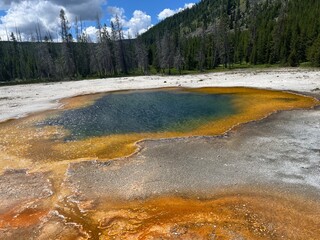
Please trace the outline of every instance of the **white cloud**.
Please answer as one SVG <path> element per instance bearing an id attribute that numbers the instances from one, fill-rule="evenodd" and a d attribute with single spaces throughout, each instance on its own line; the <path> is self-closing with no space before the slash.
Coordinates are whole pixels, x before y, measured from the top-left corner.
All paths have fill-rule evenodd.
<path id="1" fill-rule="evenodd" d="M 13 4 L 14 5 L 22 5 L 26 3 L 28 3 L 32 5 L 41 2 L 45 5 L 52 5 L 56 6 L 63 7 L 69 11 L 72 14 L 76 16 L 80 16 L 84 19 L 89 20 L 94 20 L 96 15 L 102 12 L 101 6 L 105 3 L 106 3 L 106 0 L 1 0 L 0 5 L 0 9 L 6 10 L 11 8 Z"/>
<path id="2" fill-rule="evenodd" d="M 195 3 L 186 3 L 184 6 L 183 10 L 188 8 L 189 9 L 193 7 L 194 5 L 195 7 Z"/>
<path id="3" fill-rule="evenodd" d="M 174 10 L 167 8 L 161 11 L 158 15 L 158 20 L 163 20 L 168 17 L 172 16 L 177 13 L 183 11 L 183 10 L 192 8 L 195 4 L 196 3 L 187 3 L 183 6 L 185 7 L 179 8 Z"/>
<path id="4" fill-rule="evenodd" d="M 135 37 L 139 34 L 141 34 L 148 30 L 152 25 L 151 22 L 151 16 L 146 14 L 145 12 L 139 10 L 135 10 L 131 19 L 127 20 L 125 14 L 125 12 L 123 8 L 113 7 L 108 7 L 108 11 L 112 16 L 111 21 L 115 21 L 117 16 L 124 30 L 124 34 L 126 38 L 130 36 L 131 37 Z"/>
<path id="5" fill-rule="evenodd" d="M 35 32 L 36 27 L 38 24 L 44 37 L 46 32 L 50 32 L 52 34 L 58 31 L 59 21 L 59 12 L 61 7 L 54 5 L 49 2 L 40 1 L 34 2 L 28 1 L 24 1 L 20 3 L 12 3 L 10 8 L 7 10 L 7 14 L 0 18 L 1 22 L 0 27 L 2 29 L 6 28 L 9 33 L 14 32 L 15 33 L 17 28 L 21 32 L 25 40 L 28 39 L 27 35 L 30 35 Z"/>
<path id="6" fill-rule="evenodd" d="M 167 8 L 165 9 L 158 14 L 158 19 L 161 20 L 162 20 L 175 14 L 176 12 L 175 10 L 169 9 Z"/>
<path id="7" fill-rule="evenodd" d="M 59 31 L 59 13 L 61 9 L 64 9 L 67 15 L 69 22 L 72 22 L 76 16 L 81 17 L 82 20 L 94 20 L 98 14 L 102 14 L 102 6 L 107 0 L 50 0 L 0 0 L 0 9 L 6 10 L 6 14 L 0 18 L 0 37 L 6 40 L 5 31 L 6 28 L 10 32 L 15 32 L 17 28 L 21 31 L 24 40 L 28 40 L 28 36 L 35 32 L 36 25 L 39 25 L 43 37 L 48 31 L 55 39 Z"/>
<path id="8" fill-rule="evenodd" d="M 0 9 L 5 9 L 5 15 L 0 18 L 0 36 L 3 41 L 7 39 L 6 29 L 9 34 L 12 32 L 16 33 L 16 28 L 20 31 L 23 40 L 31 40 L 33 34 L 34 38 L 36 26 L 40 28 L 42 37 L 48 34 L 50 34 L 53 39 L 59 39 L 60 25 L 60 21 L 59 14 L 61 9 L 64 9 L 68 20 L 71 24 L 77 16 L 83 21 L 92 20 L 96 19 L 97 15 L 102 16 L 102 7 L 106 2 L 106 0 L 0 0 Z M 107 11 L 112 15 L 110 20 L 114 21 L 117 15 L 123 28 L 126 37 L 129 35 L 133 37 L 146 31 L 151 27 L 151 17 L 144 12 L 137 10 L 133 12 L 133 16 L 128 20 L 125 15 L 125 12 L 123 8 L 113 7 L 108 7 Z M 92 41 L 96 41 L 95 27 L 92 26 L 85 29 Z"/>
<path id="9" fill-rule="evenodd" d="M 121 25 L 124 26 L 126 23 L 126 16 L 124 15 L 125 11 L 123 8 L 115 7 L 108 7 L 108 9 L 107 10 L 112 17 L 111 17 L 110 21 L 115 22 L 116 22 L 116 18 L 118 17 L 118 21 L 119 19 Z"/>
<path id="10" fill-rule="evenodd" d="M 83 31 L 88 37 L 90 42 L 96 42 L 97 40 L 97 34 L 98 30 L 97 28 L 93 26 L 90 26 L 83 30 Z"/>
<path id="11" fill-rule="evenodd" d="M 98 40 L 98 35 L 99 35 L 98 31 L 99 31 L 97 27 L 93 26 L 88 26 L 90 27 L 86 27 L 83 31 L 83 35 L 84 34 L 88 37 L 88 41 L 91 42 L 97 42 Z M 110 33 L 111 33 L 111 29 L 110 27 L 106 27 L 106 30 Z"/>
<path id="12" fill-rule="evenodd" d="M 131 37 L 135 37 L 139 34 L 141 34 L 148 30 L 152 25 L 151 22 L 151 16 L 147 15 L 145 12 L 138 10 L 134 10 L 132 18 L 127 21 L 126 18 L 124 10 L 121 8 L 114 7 L 110 7 L 109 6 L 108 11 L 112 16 L 111 21 L 115 21 L 115 18 L 117 15 L 123 28 L 125 38 Z M 99 39 L 97 39 L 98 33 L 98 29 L 94 26 L 89 26 L 83 30 L 83 34 L 84 32 L 88 37 L 91 42 L 95 42 Z M 107 26 L 107 30 L 111 35 L 111 28 Z"/>
<path id="13" fill-rule="evenodd" d="M 9 9 L 9 8 L 12 3 L 16 3 L 21 1 L 15 0 L 2 0 L 0 3 L 0 10 L 5 10 Z"/>
<path id="14" fill-rule="evenodd" d="M 139 10 L 135 10 L 133 14 L 133 16 L 125 25 L 128 29 L 128 33 L 131 37 L 135 37 L 139 34 L 141 34 L 148 30 L 152 25 L 151 22 L 151 16 L 146 14 L 146 13 Z"/>
<path id="15" fill-rule="evenodd" d="M 116 7 L 112 6 L 108 7 L 107 9 L 110 15 L 111 13 L 112 17 L 115 17 L 116 15 L 121 18 L 122 17 L 123 17 L 125 12 L 123 8 Z"/>

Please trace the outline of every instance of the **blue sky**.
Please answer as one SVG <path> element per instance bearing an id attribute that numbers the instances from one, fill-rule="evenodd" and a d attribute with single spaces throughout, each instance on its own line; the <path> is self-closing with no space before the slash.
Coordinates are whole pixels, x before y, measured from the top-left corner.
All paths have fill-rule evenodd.
<path id="1" fill-rule="evenodd" d="M 0 0 L 0 36 L 3 41 L 7 39 L 7 32 L 16 32 L 16 28 L 21 32 L 22 38 L 27 41 L 33 38 L 36 26 L 38 26 L 41 30 L 42 35 L 50 34 L 54 39 L 59 40 L 59 15 L 60 9 L 64 9 L 71 24 L 73 23 L 76 17 L 80 17 L 85 23 L 86 28 L 85 31 L 91 38 L 94 42 L 96 33 L 95 22 L 98 13 L 101 17 L 103 22 L 110 26 L 110 22 L 117 14 L 120 18 L 126 35 L 133 37 L 143 32 L 163 19 L 185 9 L 190 7 L 201 0 L 163 0 L 159 1 L 145 0 L 138 0 L 136 1 L 130 0 L 61 0 Z"/>
<path id="2" fill-rule="evenodd" d="M 152 20 L 152 23 L 155 24 L 158 22 L 157 15 L 162 11 L 167 8 L 174 10 L 184 7 L 185 4 L 189 3 L 193 3 L 200 2 L 197 0 L 153 0 L 155 1 L 149 0 L 139 0 L 135 1 L 129 0 L 109 0 L 107 5 L 111 6 L 115 6 L 124 8 L 125 10 L 126 15 L 130 16 L 131 18 L 132 13 L 136 10 L 140 10 L 147 13 L 147 14 L 151 16 Z"/>

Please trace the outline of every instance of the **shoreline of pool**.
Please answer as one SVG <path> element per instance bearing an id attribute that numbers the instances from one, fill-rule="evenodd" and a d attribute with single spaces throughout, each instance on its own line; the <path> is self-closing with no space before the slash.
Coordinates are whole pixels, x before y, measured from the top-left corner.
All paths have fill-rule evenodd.
<path id="1" fill-rule="evenodd" d="M 248 87 L 277 90 L 303 92 L 320 94 L 320 70 L 290 69 L 285 69 L 260 71 L 258 70 L 237 70 L 228 72 L 203 74 L 180 76 L 149 76 L 127 77 L 107 79 L 87 80 L 68 82 L 45 83 L 26 85 L 6 86 L 0 87 L 0 122 L 23 117 L 31 114 L 37 112 L 60 108 L 62 105 L 60 100 L 77 96 L 91 94 L 122 90 L 125 90 L 180 87 L 190 88 L 211 87 Z"/>

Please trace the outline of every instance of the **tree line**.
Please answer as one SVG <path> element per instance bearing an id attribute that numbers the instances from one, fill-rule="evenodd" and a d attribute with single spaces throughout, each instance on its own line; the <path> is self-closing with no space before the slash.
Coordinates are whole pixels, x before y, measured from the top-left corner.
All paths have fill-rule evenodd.
<path id="1" fill-rule="evenodd" d="M 60 13 L 61 43 L 53 42 L 50 35 L 42 37 L 38 28 L 36 32 L 37 40 L 33 42 L 22 42 L 19 34 L 10 33 L 10 41 L 0 41 L 0 82 L 35 80 L 39 81 L 110 77 L 115 76 L 134 74 L 148 74 L 154 72 L 170 74 L 174 71 L 180 73 L 187 71 L 201 71 L 213 69 L 219 66 L 230 67 L 243 64 L 278 64 L 295 67 L 304 62 L 310 62 L 315 66 L 320 67 L 320 20 L 318 16 L 320 11 L 320 2 L 316 0 L 242 0 L 203 0 L 194 7 L 166 19 L 135 39 L 125 38 L 120 19 L 116 17 L 109 27 L 97 18 L 97 42 L 93 43 L 83 31 L 79 31 L 78 23 L 76 19 L 74 37 L 70 30 L 70 25 L 63 10 Z"/>
<path id="2" fill-rule="evenodd" d="M 25 42 L 19 41 L 19 34 L 10 33 L 10 41 L 4 41 L 0 42 L 0 82 L 21 81 L 35 80 L 40 81 L 46 81 L 80 79 L 94 77 L 98 78 L 132 74 L 146 74 L 148 70 L 147 50 L 144 44 L 140 40 L 125 39 L 123 30 L 118 16 L 111 24 L 109 29 L 106 24 L 101 24 L 99 18 L 97 18 L 97 42 L 93 43 L 85 32 L 74 31 L 75 36 L 72 35 L 69 22 L 66 17 L 64 10 L 60 10 L 60 28 L 61 42 L 53 42 L 51 35 L 47 35 L 41 40 L 39 34 L 36 41 L 32 42 Z M 75 26 L 79 23 L 76 21 Z"/>
<path id="3" fill-rule="evenodd" d="M 170 72 L 171 66 L 179 70 L 197 70 L 201 71 L 215 68 L 222 65 L 227 68 L 235 65 L 248 64 L 252 65 L 263 64 L 276 64 L 295 67 L 305 62 L 309 62 L 316 67 L 320 67 L 320 1 L 314 0 L 223 0 L 203 0 L 193 8 L 188 9 L 161 22 L 141 36 L 149 47 L 149 63 L 160 71 Z"/>

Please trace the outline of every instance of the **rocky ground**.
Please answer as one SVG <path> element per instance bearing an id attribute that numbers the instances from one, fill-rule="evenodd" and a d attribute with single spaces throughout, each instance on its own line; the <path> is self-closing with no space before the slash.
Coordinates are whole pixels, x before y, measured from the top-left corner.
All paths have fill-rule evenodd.
<path id="1" fill-rule="evenodd" d="M 232 186 L 250 186 L 254 188 L 262 185 L 269 186 L 280 186 L 290 184 L 290 189 L 308 193 L 320 194 L 320 146 L 319 142 L 320 136 L 320 109 L 315 110 L 300 110 L 279 113 L 258 123 L 250 123 L 220 137 L 202 137 L 172 140 L 148 141 L 142 143 L 143 148 L 140 153 L 127 159 L 121 159 L 102 163 L 97 161 L 74 163 L 69 166 L 67 180 L 75 191 L 80 191 L 82 197 L 111 197 L 110 194 L 129 200 L 167 194 L 178 194 L 203 197 L 213 194 L 215 190 Z"/>
<path id="2" fill-rule="evenodd" d="M 280 69 L 251 70 L 253 69 L 242 70 L 238 70 L 216 73 L 210 73 L 180 76 L 145 76 L 116 78 L 87 80 L 72 82 L 61 82 L 21 85 L 0 87 L 0 121 L 4 121 L 8 119 L 21 117 L 32 113 L 60 107 L 61 105 L 60 99 L 86 94 L 131 89 L 145 89 L 167 87 L 223 87 L 233 87 L 238 86 L 262 88 L 280 90 L 287 90 L 314 93 L 320 93 L 320 69 L 278 68 Z"/>
<path id="3" fill-rule="evenodd" d="M 141 151 L 131 157 L 103 162 L 93 161 L 79 161 L 68 164 L 66 168 L 57 173 L 50 171 L 30 169 L 18 169 L 2 170 L 0 177 L 0 239 L 149 239 L 257 239 L 316 239 L 320 234 L 320 107 L 308 110 L 296 110 L 278 113 L 263 120 L 239 126 L 223 136 L 176 139 L 150 140 L 141 142 Z M 277 72 L 272 73 L 299 79 L 293 86 L 282 86 L 276 75 L 269 79 L 267 72 L 259 73 L 245 73 L 248 79 L 252 76 L 263 78 L 261 87 L 269 87 L 270 80 L 275 88 L 298 91 L 300 83 L 303 93 L 320 98 L 317 88 L 320 81 L 319 72 L 312 72 L 305 78 L 309 85 L 302 83 L 303 76 L 308 73 Z M 12 112 L 6 109 L 2 119 L 18 116 L 23 110 L 16 111 L 13 106 Z M 244 81 L 237 83 L 243 85 L 248 84 L 256 86 L 252 81 L 238 78 Z M 32 100 L 26 113 L 35 107 Z M 15 86 L 12 91 L 17 91 L 23 86 Z M 197 82 L 203 76 L 195 76 Z M 207 79 L 207 84 L 215 85 Z M 231 72 L 225 75 L 231 78 Z"/>

